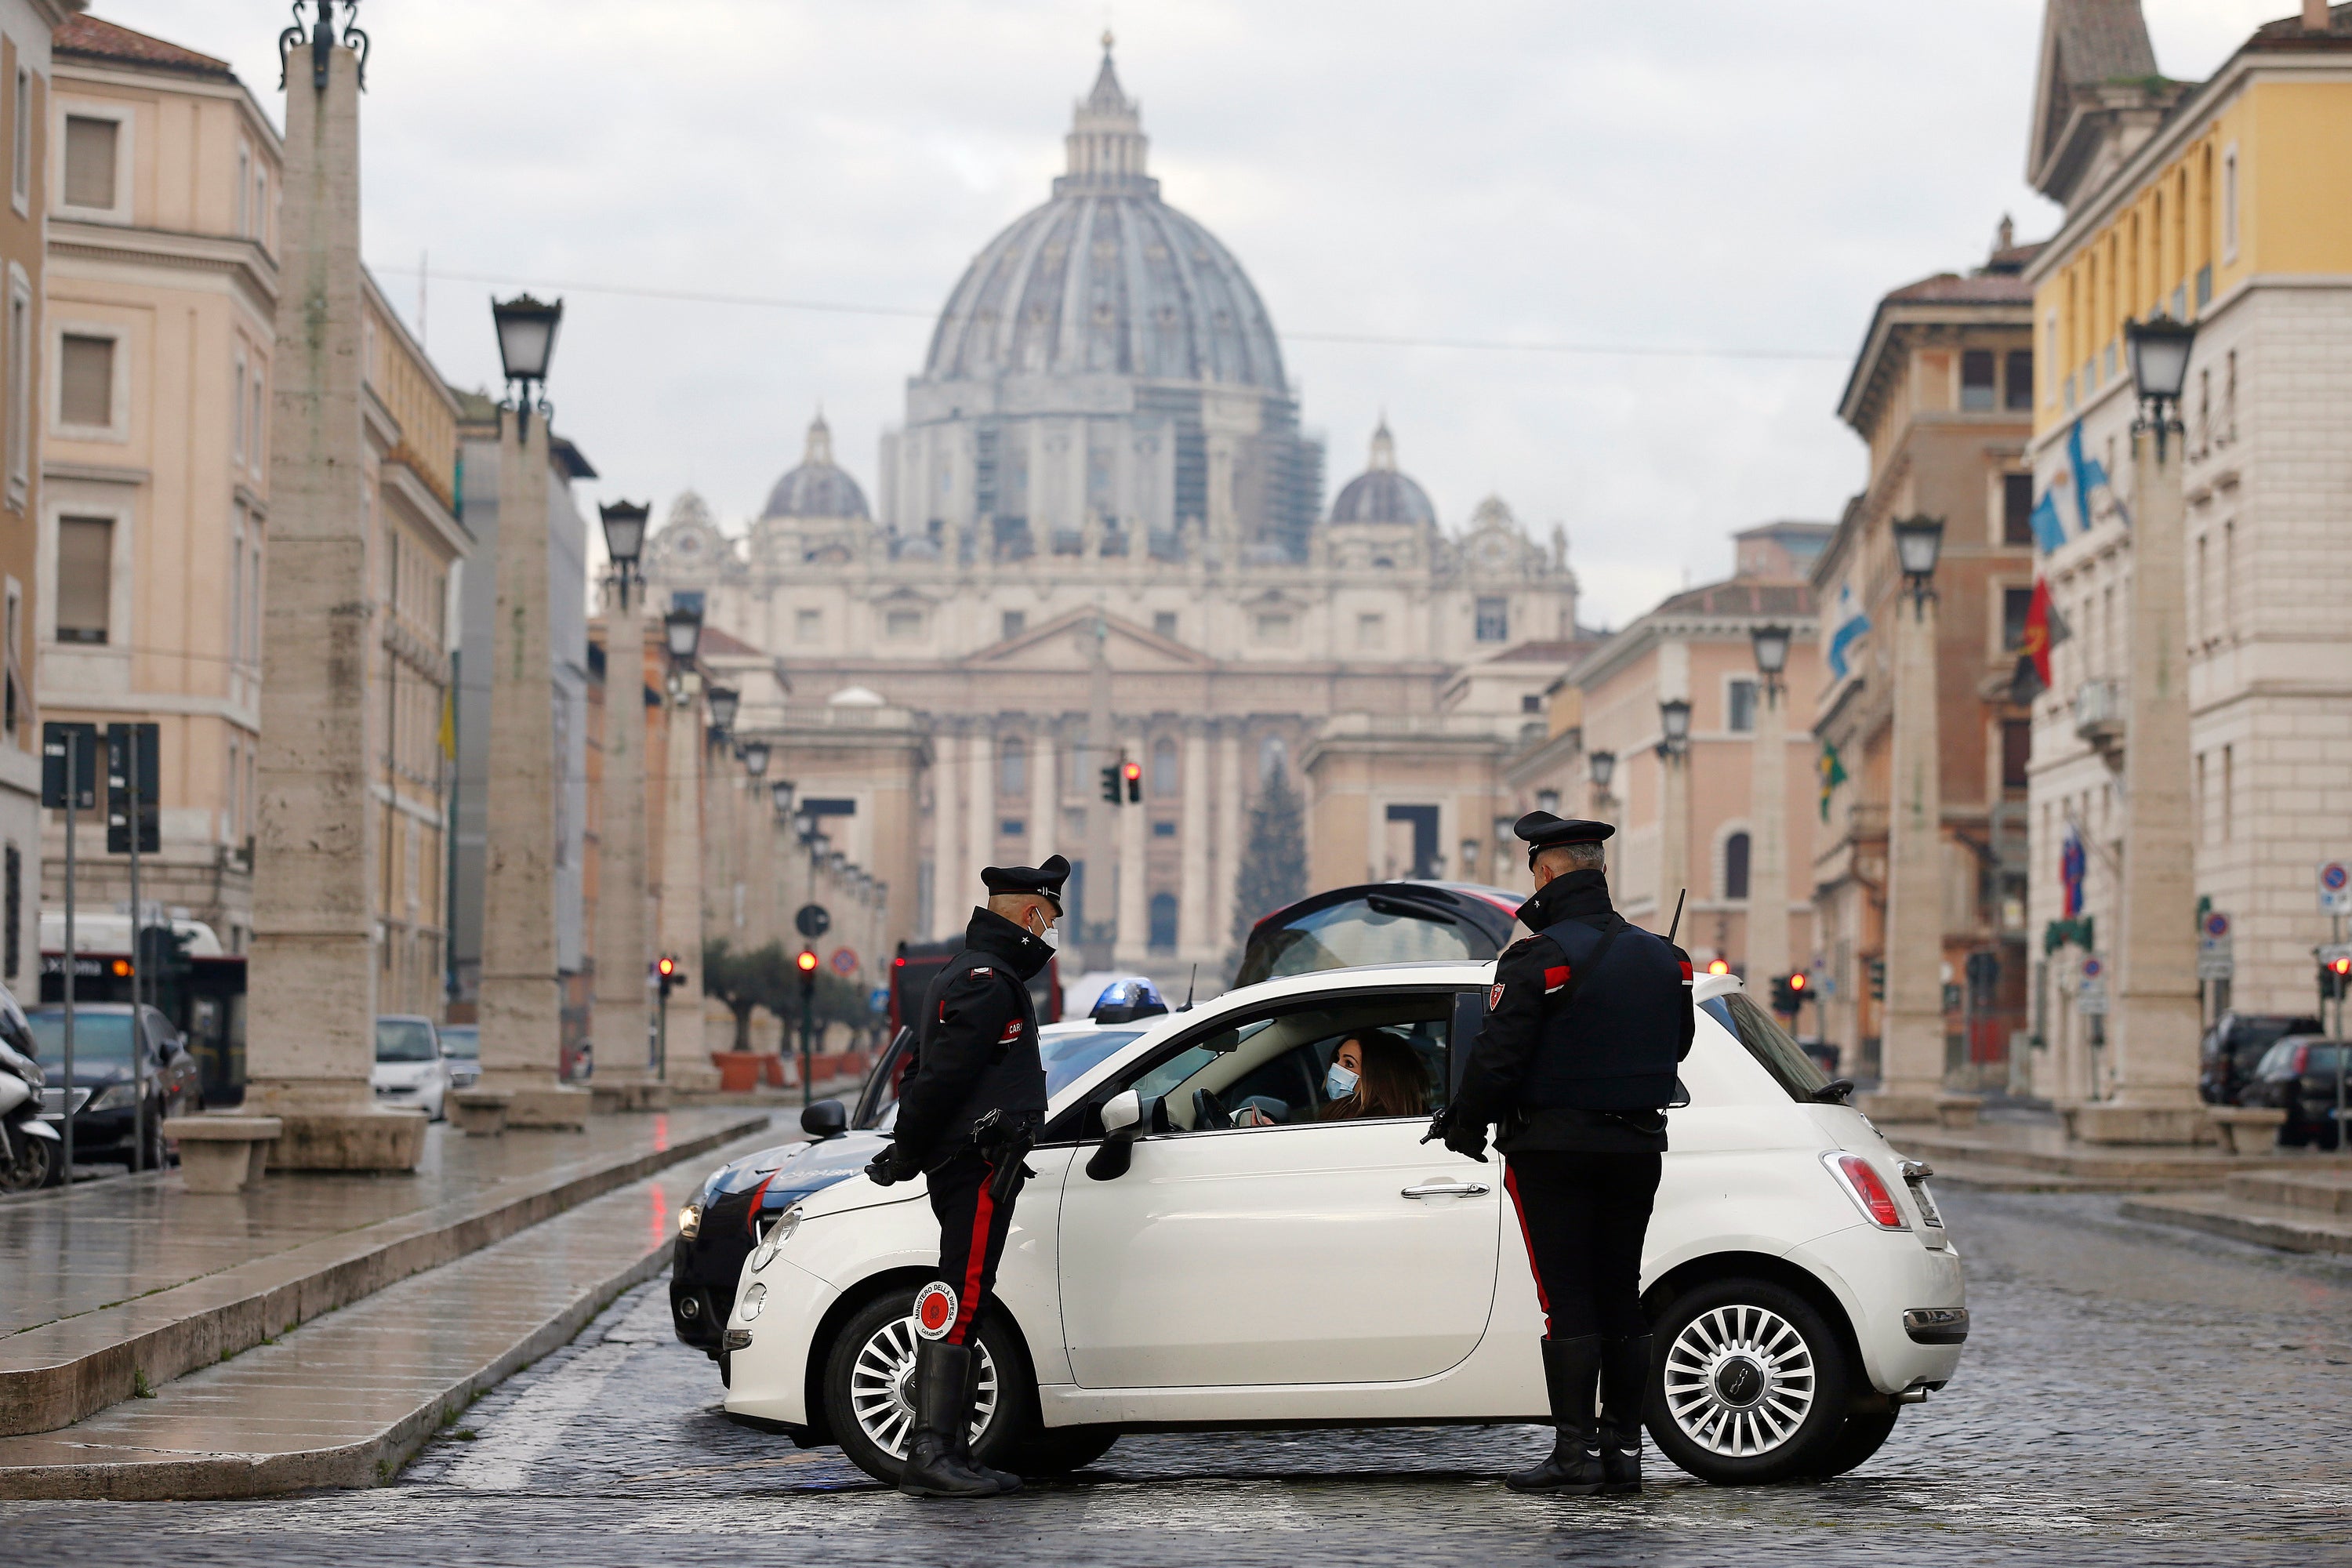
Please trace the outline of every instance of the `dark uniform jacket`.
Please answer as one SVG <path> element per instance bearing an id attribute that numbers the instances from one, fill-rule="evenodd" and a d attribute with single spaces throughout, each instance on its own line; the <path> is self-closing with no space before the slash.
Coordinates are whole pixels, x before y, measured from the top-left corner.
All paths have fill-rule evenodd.
<path id="1" fill-rule="evenodd" d="M 1500 1123 L 1499 1149 L 1633 1152 L 1665 1150 L 1664 1108 L 1676 1094 L 1676 1067 L 1695 1038 L 1691 963 L 1683 950 L 1625 921 L 1611 907 L 1603 872 L 1589 868 L 1557 877 L 1520 908 L 1519 918 L 1535 933 L 1509 947 L 1498 961 L 1484 1026 L 1472 1050 L 1454 1113 L 1466 1124 Z"/>
<path id="2" fill-rule="evenodd" d="M 932 980 L 924 995 L 914 1061 L 903 1081 L 894 1134 L 901 1163 L 929 1169 L 961 1151 L 979 1117 L 1001 1108 L 1008 1123 L 1024 1119 L 1041 1124 L 1046 1109 L 1046 1085 L 1039 1053 L 1037 1022 L 1026 983 L 1048 963 L 1053 950 L 1015 922 L 984 909 L 975 909 L 968 925 L 965 947 Z"/>

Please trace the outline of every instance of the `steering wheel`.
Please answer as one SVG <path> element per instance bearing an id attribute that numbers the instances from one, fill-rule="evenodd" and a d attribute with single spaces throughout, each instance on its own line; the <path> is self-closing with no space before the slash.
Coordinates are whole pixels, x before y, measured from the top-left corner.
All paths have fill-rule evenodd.
<path id="1" fill-rule="evenodd" d="M 1204 1088 L 1194 1090 L 1192 1102 L 1195 1114 L 1195 1130 L 1229 1131 L 1234 1125 L 1231 1114 L 1212 1090 Z"/>

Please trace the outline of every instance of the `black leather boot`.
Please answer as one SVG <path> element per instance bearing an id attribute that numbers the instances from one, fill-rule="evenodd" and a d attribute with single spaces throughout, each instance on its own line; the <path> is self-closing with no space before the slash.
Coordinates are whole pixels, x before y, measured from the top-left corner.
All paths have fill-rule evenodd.
<path id="1" fill-rule="evenodd" d="M 1582 1496 L 1599 1492 L 1603 1483 L 1595 1405 L 1595 1389 L 1603 1340 L 1597 1334 L 1561 1341 L 1546 1339 L 1541 1345 L 1548 1396 L 1557 1436 L 1553 1453 L 1538 1466 L 1506 1477 L 1506 1485 L 1513 1490 Z"/>
<path id="2" fill-rule="evenodd" d="M 978 1388 L 982 1368 L 980 1356 L 966 1347 L 967 1371 L 963 1408 L 965 1421 L 956 1429 L 955 1450 L 958 1458 L 971 1470 L 995 1485 L 1000 1494 L 1021 1490 L 1024 1483 L 1018 1475 L 982 1464 L 971 1454 L 969 1444 L 971 1419 L 977 1408 Z M 1006 1394 L 1000 1376 L 998 1396 L 1001 1405 Z"/>
<path id="3" fill-rule="evenodd" d="M 973 1469 L 963 1452 L 970 1421 L 969 1376 L 970 1348 L 926 1340 L 919 1343 L 914 1381 L 915 1420 L 898 1489 L 907 1496 L 934 1498 L 983 1498 L 998 1495 L 999 1485 Z"/>
<path id="4" fill-rule="evenodd" d="M 1641 1491 L 1642 1412 L 1651 1364 L 1652 1337 L 1644 1335 L 1608 1339 L 1601 1352 L 1600 1429 L 1604 1492 L 1627 1493 Z"/>

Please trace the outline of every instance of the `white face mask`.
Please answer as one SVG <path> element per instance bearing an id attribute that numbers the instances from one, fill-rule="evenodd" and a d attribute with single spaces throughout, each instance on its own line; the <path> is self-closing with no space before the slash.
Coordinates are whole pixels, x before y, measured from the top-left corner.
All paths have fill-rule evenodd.
<path id="1" fill-rule="evenodd" d="M 1343 1100 L 1353 1095 L 1360 1080 L 1359 1075 L 1335 1060 L 1328 1069 L 1325 1086 L 1328 1097 L 1333 1100 Z"/>
<path id="2" fill-rule="evenodd" d="M 1057 922 L 1050 924 L 1041 931 L 1034 933 L 1039 941 L 1050 950 L 1058 950 L 1060 943 L 1060 934 Z"/>

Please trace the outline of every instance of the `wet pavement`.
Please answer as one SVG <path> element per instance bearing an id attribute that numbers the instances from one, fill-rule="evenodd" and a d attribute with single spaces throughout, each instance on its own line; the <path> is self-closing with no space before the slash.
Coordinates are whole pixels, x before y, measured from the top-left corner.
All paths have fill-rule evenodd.
<path id="1" fill-rule="evenodd" d="M 1838 1482 L 1738 1489 L 1706 1488 L 1649 1455 L 1653 1489 L 1637 1500 L 1519 1499 L 1494 1478 L 1541 1451 L 1549 1435 L 1531 1428 L 1130 1437 L 1080 1477 L 992 1504 L 918 1503 L 880 1490 L 832 1450 L 804 1451 L 718 1419 L 714 1369 L 672 1340 L 658 1283 L 625 1296 L 571 1344 L 488 1395 L 387 1489 L 240 1503 L 0 1503 L 0 1535 L 11 1561 L 49 1563 L 734 1563 L 744 1558 L 994 1563 L 2352 1563 L 2352 1268 L 2118 1218 L 2115 1198 L 1950 1192 L 1941 1197 L 1969 1258 L 1975 1334 L 1952 1388 L 1906 1415 L 1878 1458 Z"/>

